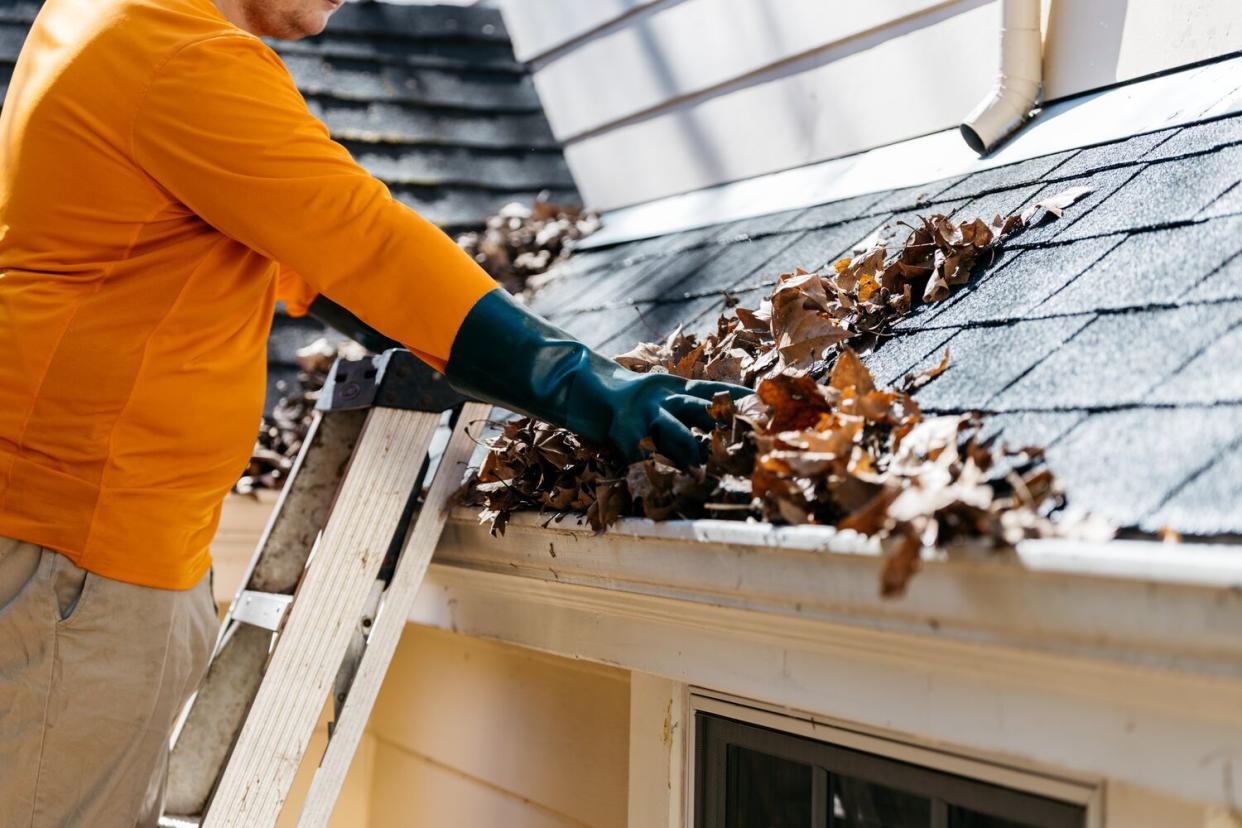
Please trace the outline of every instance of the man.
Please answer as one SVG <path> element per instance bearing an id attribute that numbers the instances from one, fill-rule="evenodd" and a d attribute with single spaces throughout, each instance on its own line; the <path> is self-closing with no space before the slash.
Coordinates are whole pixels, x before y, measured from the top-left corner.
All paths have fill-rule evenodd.
<path id="1" fill-rule="evenodd" d="M 169 733 L 175 716 L 203 673 L 217 626 L 207 556 L 223 497 L 247 462 L 263 400 L 265 340 L 277 295 L 339 304 L 443 371 L 463 392 L 556 422 L 636 457 L 639 439 L 650 434 L 664 453 L 689 463 L 701 448 L 687 424 L 709 425 L 704 402 L 723 387 L 625 371 L 513 303 L 449 238 L 390 197 L 313 118 L 278 57 L 257 36 L 295 38 L 318 33 L 341 0 L 48 0 L 28 36 L 0 116 L 0 632 L 0 826 L 151 825 L 159 814 Z"/>

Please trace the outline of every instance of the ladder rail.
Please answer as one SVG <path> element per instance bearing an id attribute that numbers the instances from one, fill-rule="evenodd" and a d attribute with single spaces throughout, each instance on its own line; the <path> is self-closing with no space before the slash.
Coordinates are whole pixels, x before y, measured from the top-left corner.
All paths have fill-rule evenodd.
<path id="1" fill-rule="evenodd" d="M 204 827 L 273 825 L 283 806 L 349 642 L 349 638 L 380 567 L 441 415 L 393 408 L 375 408 L 370 410 L 312 560 L 307 565 L 260 685 L 203 819 Z"/>
<path id="2" fill-rule="evenodd" d="M 467 403 L 440 460 L 423 506 L 400 555 L 392 581 L 385 592 L 356 673 L 338 717 L 321 763 L 313 778 L 299 818 L 299 828 L 315 828 L 327 824 L 400 638 L 447 519 L 453 497 L 463 481 L 463 473 L 474 451 L 475 443 L 468 430 L 472 423 L 487 417 L 492 406 L 480 403 Z"/>
<path id="3" fill-rule="evenodd" d="M 187 703 L 173 732 L 165 810 L 171 816 L 201 815 L 224 766 L 258 688 L 273 638 L 271 630 L 263 630 L 243 622 L 246 592 L 255 590 L 252 580 L 257 564 L 273 555 L 296 559 L 303 567 L 328 517 L 348 459 L 356 446 L 366 415 L 365 410 L 316 411 L 286 484 L 282 490 L 219 632 L 206 677 Z"/>

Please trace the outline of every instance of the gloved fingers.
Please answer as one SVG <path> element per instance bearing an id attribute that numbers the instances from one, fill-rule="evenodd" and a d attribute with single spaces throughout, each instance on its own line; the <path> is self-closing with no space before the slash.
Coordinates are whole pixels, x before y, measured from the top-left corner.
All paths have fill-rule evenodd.
<path id="1" fill-rule="evenodd" d="M 717 393 L 726 392 L 735 400 L 754 393 L 751 389 L 730 383 L 699 380 L 694 380 L 686 383 L 685 393 L 695 397 L 710 401 Z"/>
<path id="2" fill-rule="evenodd" d="M 700 398 L 682 394 L 674 394 L 667 397 L 661 404 L 662 408 L 670 413 L 680 421 L 688 425 L 696 426 L 705 430 L 709 430 L 715 426 L 716 422 L 709 412 L 707 402 Z"/>
<path id="3" fill-rule="evenodd" d="M 651 427 L 651 435 L 658 451 L 666 456 L 683 468 L 700 463 L 705 453 L 705 447 L 693 435 L 690 428 L 666 410 L 659 408 Z"/>

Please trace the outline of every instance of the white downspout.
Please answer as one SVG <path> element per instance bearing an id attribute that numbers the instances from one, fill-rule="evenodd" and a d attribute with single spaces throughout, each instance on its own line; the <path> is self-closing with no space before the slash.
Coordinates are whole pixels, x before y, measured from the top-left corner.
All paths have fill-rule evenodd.
<path id="1" fill-rule="evenodd" d="M 1001 50 L 999 76 L 991 92 L 961 124 L 961 133 L 970 147 L 982 155 L 998 145 L 1025 123 L 1040 97 L 1042 89 L 1042 49 L 1040 0 L 1002 0 Z"/>

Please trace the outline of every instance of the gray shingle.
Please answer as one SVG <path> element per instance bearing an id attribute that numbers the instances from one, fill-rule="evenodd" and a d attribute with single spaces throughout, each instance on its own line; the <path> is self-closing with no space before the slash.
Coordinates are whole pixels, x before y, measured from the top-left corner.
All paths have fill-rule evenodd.
<path id="1" fill-rule="evenodd" d="M 453 232 L 478 227 L 501 207 L 508 202 L 532 203 L 542 194 L 548 196 L 554 203 L 572 205 L 581 202 L 574 190 L 545 190 L 511 191 L 479 188 L 471 185 L 450 185 L 416 186 L 394 183 L 389 188 L 394 198 L 417 212 L 426 219 Z"/>
<path id="2" fill-rule="evenodd" d="M 987 258 L 977 266 L 977 271 L 966 285 L 956 286 L 947 298 L 937 303 L 915 305 L 911 313 L 893 325 L 894 330 L 905 331 L 941 326 L 941 316 L 969 295 L 974 288 L 994 272 L 999 270 L 1011 260 L 1022 255 L 1025 251 L 1002 246 L 991 249 Z"/>
<path id="3" fill-rule="evenodd" d="M 1242 402 L 1242 347 L 1242 327 L 1236 325 L 1213 341 L 1209 342 L 1199 354 L 1177 370 L 1165 381 L 1157 385 L 1150 395 L 1152 401 L 1180 405 L 1191 403 L 1212 404 L 1223 401 Z M 1238 485 L 1242 489 L 1242 477 Z"/>
<path id="4" fill-rule="evenodd" d="M 573 188 L 574 181 L 560 151 L 500 150 L 487 148 L 403 145 L 346 140 L 341 142 L 359 164 L 376 177 L 390 184 L 399 183 L 421 184 L 462 183 L 483 187 L 526 188 L 538 189 L 546 187 Z"/>
<path id="5" fill-rule="evenodd" d="M 344 5 L 332 18 L 332 30 L 337 31 L 386 36 L 397 33 L 412 41 L 430 38 L 457 38 L 466 40 L 505 41 L 508 35 L 499 9 L 482 6 L 441 5 L 419 6 L 379 2 Z"/>
<path id="6" fill-rule="evenodd" d="M 1079 313 L 1092 310 L 1181 303 L 1191 289 L 1242 248 L 1242 218 L 1234 218 L 1151 232 L 1133 234 L 1075 280 L 1036 309 L 1037 314 Z"/>
<path id="7" fill-rule="evenodd" d="M 1146 167 L 1115 194 L 1070 227 L 1064 237 L 1071 238 L 1108 233 L 1190 219 L 1202 209 L 1242 178 L 1242 146 L 1233 146 L 1202 156 L 1196 156 L 1191 167 L 1177 161 L 1167 161 Z"/>
<path id="8" fill-rule="evenodd" d="M 1199 217 L 1213 217 L 1224 216 L 1242 213 L 1242 184 L 1236 184 L 1212 202 L 1199 213 Z"/>
<path id="9" fill-rule="evenodd" d="M 1242 411 L 1235 407 L 1159 409 L 1142 408 L 1093 414 L 1048 450 L 1048 463 L 1068 493 L 1069 505 L 1087 510 L 1125 526 L 1135 526 L 1228 445 L 1237 440 L 1242 419 Z"/>
<path id="10" fill-rule="evenodd" d="M 1121 240 L 1119 236 L 1083 240 L 1071 244 L 1023 250 L 1003 266 L 991 272 L 973 288 L 963 292 L 963 297 L 929 323 L 938 326 L 1022 318 L 1038 307 L 1034 315 L 1045 315 L 1041 303 L 1087 270 Z"/>
<path id="11" fill-rule="evenodd" d="M 940 194 L 939 199 L 956 199 L 976 196 L 986 191 L 1010 188 L 1040 181 L 1073 156 L 1078 150 L 1071 150 L 989 169 L 970 175 L 964 180 Z"/>
<path id="12" fill-rule="evenodd" d="M 942 350 L 942 346 L 956 331 L 952 329 L 934 329 L 894 336 L 884 341 L 871 353 L 863 356 L 863 360 L 881 386 L 891 386 L 901 379 L 910 368 L 934 352 L 939 355 Z"/>
<path id="13" fill-rule="evenodd" d="M 451 38 L 437 39 L 423 38 L 416 41 L 417 47 L 412 50 L 410 40 L 402 37 L 377 37 L 337 31 L 336 25 L 329 25 L 328 30 L 318 36 L 295 41 L 264 39 L 278 54 L 312 54 L 328 60 L 341 57 L 428 66 L 501 69 L 516 73 L 524 73 L 525 67 L 514 59 L 511 45 L 505 40 L 488 41 Z"/>
<path id="14" fill-rule="evenodd" d="M 946 343 L 951 355 L 948 370 L 916 393 L 916 400 L 926 409 L 957 411 L 994 408 L 988 401 L 1034 367 L 1039 365 L 1064 342 L 1075 334 L 1089 321 L 1089 317 L 1063 317 L 1051 319 L 1023 321 L 1005 325 L 962 329 Z M 940 353 L 935 353 L 923 359 L 914 370 L 924 370 L 939 361 Z"/>
<path id="15" fill-rule="evenodd" d="M 1180 130 L 1166 142 L 1153 149 L 1143 160 L 1152 160 L 1170 158 L 1209 150 L 1232 143 L 1242 142 L 1242 117 L 1232 116 L 1221 119 L 1187 127 Z"/>
<path id="16" fill-rule="evenodd" d="M 757 270 L 775 257 L 779 258 L 784 250 L 803 236 L 797 233 L 788 233 L 767 236 L 713 248 L 693 251 L 679 255 L 677 262 L 654 269 L 649 278 L 629 290 L 627 298 L 640 301 L 668 300 L 683 296 L 727 289 L 746 280 Z"/>
<path id="17" fill-rule="evenodd" d="M 751 238 L 770 233 L 793 229 L 786 226 L 792 224 L 808 211 L 804 208 L 795 209 L 746 218 L 720 226 L 720 231 L 717 238 L 722 244 L 746 238 Z"/>
<path id="18" fill-rule="evenodd" d="M 996 437 L 996 446 L 1016 450 L 1029 446 L 1048 448 L 1067 433 L 1088 415 L 1084 412 L 1013 412 L 985 416 L 979 436 L 982 441 Z"/>
<path id="19" fill-rule="evenodd" d="M 286 54 L 283 61 L 300 89 L 305 93 L 357 100 L 403 101 L 425 105 L 450 106 L 487 111 L 539 111 L 539 102 L 530 76 L 484 70 L 466 71 L 387 64 L 344 58 L 333 59 L 330 64 L 317 56 Z"/>
<path id="20" fill-rule="evenodd" d="M 610 340 L 633 329 L 641 329 L 640 319 L 645 307 L 626 305 L 602 310 L 583 312 L 557 313 L 549 316 L 549 321 L 571 333 L 593 348 L 602 349 L 605 354 L 612 354 L 613 350 L 607 347 Z M 652 338 L 644 334 L 639 336 L 620 350 L 626 350 L 639 340 Z"/>
<path id="21" fill-rule="evenodd" d="M 1242 316 L 1242 303 L 1228 303 L 1100 316 L 991 403 L 996 410 L 1090 408 L 1147 402 L 1149 391 Z"/>
<path id="22" fill-rule="evenodd" d="M 1142 521 L 1144 526 L 1156 529 L 1167 526 L 1186 534 L 1201 535 L 1213 535 L 1225 533 L 1242 533 L 1242 463 L 1242 446 L 1236 442 L 1204 469 L 1171 494 L 1168 499 Z M 1234 409 L 1233 414 L 1237 422 L 1242 423 L 1242 410 Z"/>
<path id="23" fill-rule="evenodd" d="M 802 214 L 781 229 L 788 231 L 820 228 L 827 225 L 849 221 L 872 214 L 871 207 L 884 197 L 884 193 L 876 193 L 862 195 L 807 208 Z"/>
<path id="24" fill-rule="evenodd" d="M 546 149 L 559 147 L 542 112 L 524 113 L 474 112 L 446 109 L 429 109 L 405 102 L 343 100 L 311 97 L 306 100 L 309 111 L 325 123 L 334 136 L 393 143 L 449 144 L 520 149 Z"/>
<path id="25" fill-rule="evenodd" d="M 648 258 L 610 268 L 557 286 L 557 292 L 547 297 L 537 294 L 538 300 L 536 307 L 555 307 L 561 311 L 579 311 L 592 310 L 638 298 L 635 294 L 639 286 L 654 272 L 664 270 L 676 263 L 683 267 L 687 261 L 700 261 L 712 254 L 700 250 L 669 257 Z"/>
<path id="26" fill-rule="evenodd" d="M 1033 204 L 1075 187 L 1083 186 L 1091 188 L 1091 192 L 1065 210 L 1060 220 L 1049 216 L 1040 224 L 1026 229 L 1010 243 L 1025 245 L 1041 244 L 1054 239 L 1075 237 L 1072 232 L 1073 225 L 1088 218 L 1140 172 L 1140 167 L 1123 167 L 1103 170 L 1077 178 L 1049 183 L 1030 200 Z"/>
<path id="27" fill-rule="evenodd" d="M 627 307 L 629 321 L 603 341 L 602 350 L 607 353 L 616 353 L 628 351 L 641 341 L 657 341 L 666 337 L 680 327 L 687 331 L 700 334 L 709 328 L 714 328 L 716 318 L 724 308 L 724 293 L 675 302 L 648 303 Z"/>
<path id="28" fill-rule="evenodd" d="M 868 208 L 868 212 L 879 214 L 902 211 L 916 208 L 929 204 L 938 199 L 945 191 L 963 181 L 967 176 L 955 176 L 945 179 L 890 191 Z"/>
<path id="29" fill-rule="evenodd" d="M 1088 416 L 1085 412 L 1015 412 L 1002 414 L 995 414 L 985 417 L 978 436 L 981 441 L 995 438 L 994 447 L 1003 452 L 1016 452 L 1028 447 L 1047 449 Z M 995 464 L 988 474 L 994 477 L 1004 476 L 1018 465 L 1019 457 L 998 453 Z"/>
<path id="30" fill-rule="evenodd" d="M 727 286 L 733 290 L 743 290 L 756 286 L 773 285 L 782 273 L 788 273 L 800 268 L 810 271 L 822 268 L 850 252 L 851 246 L 875 227 L 872 219 L 861 219 L 855 221 L 807 232 L 777 252 L 766 262 L 757 267 L 743 279 Z"/>
<path id="31" fill-rule="evenodd" d="M 1186 301 L 1216 301 L 1226 299 L 1242 299 L 1242 254 L 1233 258 L 1199 284 L 1187 294 Z"/>
<path id="32" fill-rule="evenodd" d="M 982 195 L 972 199 L 952 214 L 951 218 L 956 222 L 968 221 L 978 218 L 990 223 L 997 214 L 1003 217 L 1020 213 L 1021 209 L 1042 187 L 1038 183 L 999 191 Z"/>
<path id="33" fill-rule="evenodd" d="M 1134 163 L 1170 137 L 1180 131 L 1174 128 L 1134 136 L 1121 141 L 1085 148 L 1064 164 L 1056 168 L 1049 178 L 1067 178 L 1088 174 L 1102 168 Z"/>

